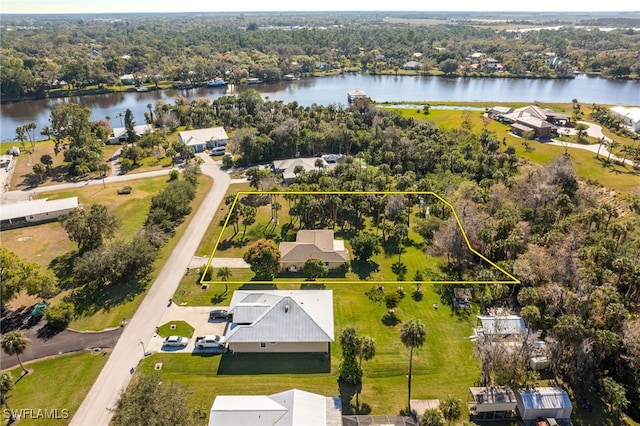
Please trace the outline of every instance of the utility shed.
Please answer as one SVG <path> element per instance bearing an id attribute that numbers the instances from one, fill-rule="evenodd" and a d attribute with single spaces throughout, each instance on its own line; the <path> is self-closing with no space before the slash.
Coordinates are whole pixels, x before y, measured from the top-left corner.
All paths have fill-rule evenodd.
<path id="1" fill-rule="evenodd" d="M 513 417 L 516 407 L 516 398 L 515 394 L 511 388 L 507 386 L 495 386 L 493 387 L 473 387 L 469 388 L 471 399 L 468 403 L 469 410 L 474 419 L 483 420 L 503 419 Z"/>
<path id="2" fill-rule="evenodd" d="M 568 395 L 564 390 L 558 387 L 541 387 L 533 389 L 519 389 L 516 395 L 517 403 L 517 410 L 521 417 L 525 421 L 540 418 L 570 419 L 572 411 L 572 404 Z"/>

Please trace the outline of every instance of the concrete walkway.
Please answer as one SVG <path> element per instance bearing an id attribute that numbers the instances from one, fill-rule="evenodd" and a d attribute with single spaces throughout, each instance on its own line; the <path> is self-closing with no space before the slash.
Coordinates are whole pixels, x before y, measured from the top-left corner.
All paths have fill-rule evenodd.
<path id="1" fill-rule="evenodd" d="M 189 225 L 131 320 L 125 328 L 108 361 L 70 423 L 76 426 L 89 426 L 108 425 L 113 414 L 108 410 L 114 407 L 121 391 L 126 388 L 138 364 L 143 357 L 142 345 L 150 343 L 168 307 L 167 302 L 174 294 L 205 233 L 214 213 L 218 209 L 231 182 L 229 175 L 221 170 L 206 154 L 199 154 L 205 162 L 201 165 L 202 173 L 214 178 L 214 184 L 193 217 Z"/>

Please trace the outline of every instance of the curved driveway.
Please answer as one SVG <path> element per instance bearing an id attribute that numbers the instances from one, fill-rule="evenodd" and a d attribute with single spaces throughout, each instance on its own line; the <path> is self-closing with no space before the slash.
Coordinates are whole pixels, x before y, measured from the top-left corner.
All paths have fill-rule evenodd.
<path id="1" fill-rule="evenodd" d="M 157 326 L 167 308 L 167 302 L 174 294 L 183 275 L 204 235 L 214 213 L 218 209 L 231 182 L 230 176 L 224 172 L 206 155 L 200 155 L 206 162 L 201 165 L 202 173 L 214 178 L 214 184 L 190 222 L 184 234 L 178 243 L 131 320 L 124 330 L 104 368 L 71 421 L 71 425 L 88 426 L 108 425 L 113 414 L 108 410 L 115 406 L 121 390 L 126 388 L 136 367 L 143 356 L 142 344 L 150 342 Z"/>
<path id="2" fill-rule="evenodd" d="M 585 150 L 597 153 L 616 162 L 623 162 L 623 159 L 614 155 L 609 153 L 607 145 L 599 143 L 586 145 L 587 144 L 581 144 L 568 142 L 564 142 L 551 139 L 551 142 L 543 142 L 547 144 Z M 592 123 L 584 122 L 577 122 L 587 126 L 586 132 L 588 136 L 594 137 L 599 139 L 602 138 L 607 142 L 611 142 L 611 139 L 605 136 L 602 132 L 601 126 Z M 572 135 L 576 134 L 575 128 L 565 128 L 569 131 L 567 134 Z M 624 159 L 624 163 L 633 166 L 633 162 L 628 159 Z"/>

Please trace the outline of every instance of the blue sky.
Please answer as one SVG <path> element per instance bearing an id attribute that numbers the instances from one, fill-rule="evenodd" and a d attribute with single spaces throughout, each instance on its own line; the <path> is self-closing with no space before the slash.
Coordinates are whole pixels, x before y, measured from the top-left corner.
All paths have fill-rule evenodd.
<path id="1" fill-rule="evenodd" d="M 238 12 L 261 11 L 320 11 L 369 10 L 479 11 L 640 11 L 640 6 L 638 0 L 618 0 L 611 2 L 576 0 L 543 0 L 529 1 L 495 0 L 481 2 L 477 0 L 440 1 L 432 0 L 399 0 L 387 2 L 364 0 L 322 0 L 318 1 L 292 0 L 242 0 L 238 1 L 174 0 L 0 0 L 0 12 L 5 13 L 100 13 L 153 12 Z"/>

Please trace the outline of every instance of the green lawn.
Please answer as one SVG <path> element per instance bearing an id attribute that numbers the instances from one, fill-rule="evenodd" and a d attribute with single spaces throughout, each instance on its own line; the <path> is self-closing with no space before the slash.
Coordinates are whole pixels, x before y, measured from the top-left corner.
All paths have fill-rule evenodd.
<path id="1" fill-rule="evenodd" d="M 174 336 L 174 335 L 186 337 L 191 338 L 195 330 L 191 325 L 184 321 L 172 321 L 158 327 L 158 335 L 163 337 Z"/>
<path id="2" fill-rule="evenodd" d="M 68 414 L 68 418 L 64 419 L 21 418 L 19 425 L 64 425 L 68 424 L 96 379 L 106 362 L 108 357 L 106 353 L 91 354 L 83 352 L 30 363 L 25 366 L 33 372 L 21 378 L 22 371 L 19 366 L 8 371 L 17 381 L 12 391 L 8 394 L 7 401 L 12 410 L 25 409 L 32 409 L 33 417 L 38 409 L 56 410 L 60 417 L 64 416 L 64 409 Z"/>
<path id="3" fill-rule="evenodd" d="M 202 406 L 208 409 L 216 394 L 269 394 L 294 387 L 327 395 L 339 395 L 337 376 L 341 356 L 339 344 L 333 343 L 329 361 L 320 356 L 289 356 L 285 358 L 242 355 L 205 356 L 170 354 L 155 354 L 143 361 L 140 369 L 143 373 L 151 371 L 157 362 L 163 362 L 161 373 L 167 380 L 185 384 L 192 393 L 191 401 L 194 406 Z M 458 317 L 445 305 L 436 311 L 432 304 L 441 302 L 431 286 L 423 285 L 424 298 L 417 302 L 410 297 L 413 287 L 408 285 L 404 288 L 409 293 L 400 303 L 397 316 L 403 321 L 418 317 L 426 324 L 428 331 L 425 345 L 414 352 L 412 399 L 437 398 L 452 394 L 466 402 L 468 387 L 473 385 L 478 375 L 478 364 L 472 359 L 473 345 L 469 338 L 474 322 L 474 316 Z M 408 357 L 408 350 L 402 346 L 399 337 L 400 324 L 386 327 L 381 320 L 386 311 L 384 304 L 370 301 L 364 294 L 374 283 L 363 282 L 358 285 L 330 283 L 324 287 L 333 290 L 336 339 L 342 329 L 349 326 L 355 326 L 359 333 L 369 335 L 376 340 L 377 347 L 375 359 L 363 363 L 364 377 L 360 403 L 367 403 L 374 413 L 398 413 L 406 404 Z M 300 289 L 300 284 L 278 283 L 277 289 Z M 231 291 L 219 298 L 220 305 L 229 302 Z M 397 286 L 386 286 L 386 292 L 396 291 Z M 242 288 L 260 288 L 265 286 L 253 285 Z M 246 372 L 261 373 L 258 377 Z M 313 371 L 303 375 L 299 371 Z M 243 363 L 249 370 L 242 370 Z M 238 288 L 230 285 L 230 291 Z"/>

